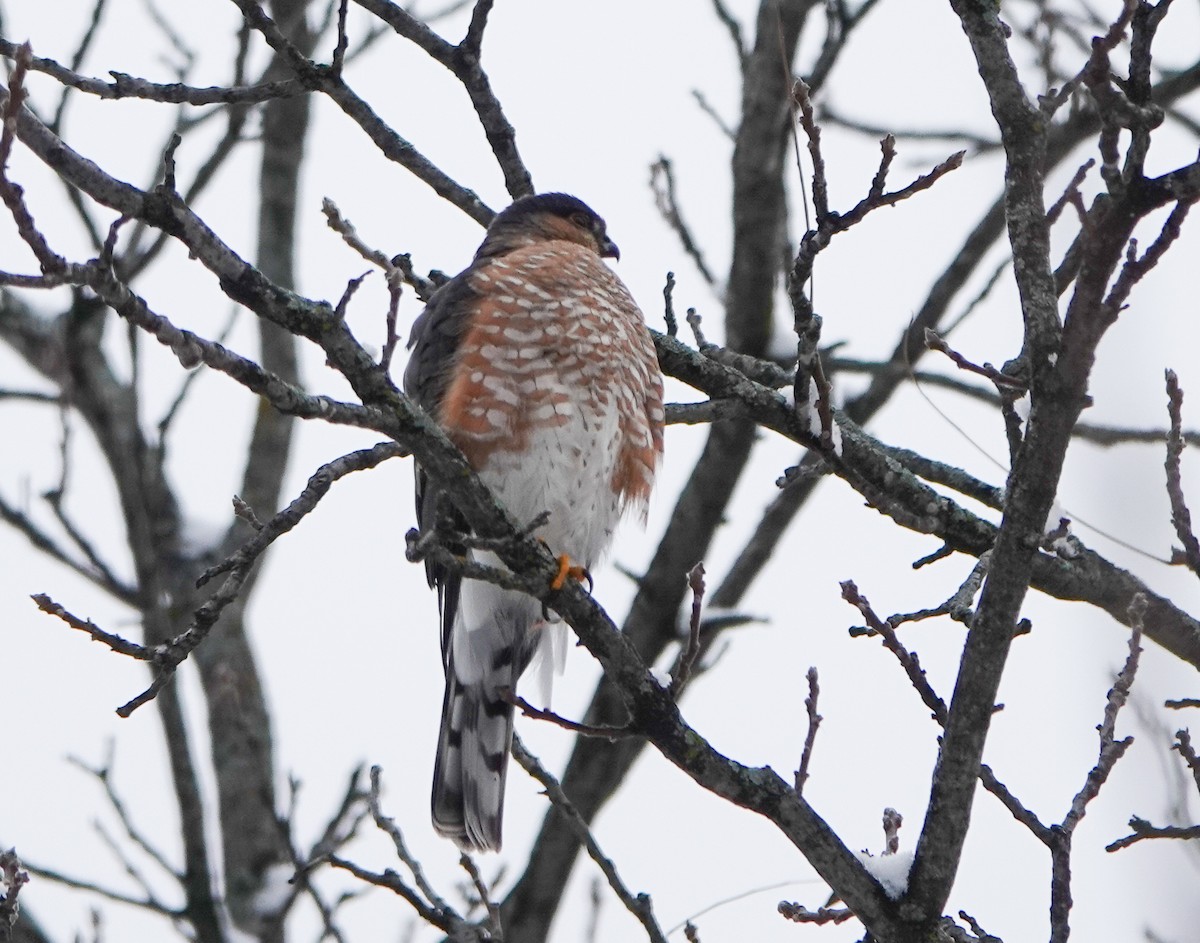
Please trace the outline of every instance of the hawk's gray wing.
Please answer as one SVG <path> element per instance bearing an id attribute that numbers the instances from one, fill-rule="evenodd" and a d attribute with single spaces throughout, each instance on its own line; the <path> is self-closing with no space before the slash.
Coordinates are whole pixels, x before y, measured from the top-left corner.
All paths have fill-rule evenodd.
<path id="1" fill-rule="evenodd" d="M 469 277 L 473 269 L 469 268 L 436 290 L 413 324 L 407 346 L 411 351 L 403 380 L 403 390 L 436 420 L 440 418 L 441 405 L 451 383 L 459 345 L 468 328 L 478 295 L 470 286 Z M 422 531 L 439 526 L 438 513 L 443 515 L 443 524 L 451 524 L 452 529 L 465 530 L 465 525 L 449 507 L 439 507 L 439 490 L 417 462 L 415 469 L 416 514 L 418 526 Z M 450 572 L 432 560 L 426 559 L 426 571 L 429 584 L 437 587 L 441 620 L 443 657 L 447 656 L 450 629 L 453 625 L 458 605 L 461 576 Z"/>

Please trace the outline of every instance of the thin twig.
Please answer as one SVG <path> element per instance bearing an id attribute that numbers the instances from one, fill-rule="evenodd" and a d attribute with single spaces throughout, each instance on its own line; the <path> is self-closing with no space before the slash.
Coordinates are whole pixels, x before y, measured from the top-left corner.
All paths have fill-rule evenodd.
<path id="1" fill-rule="evenodd" d="M 328 903 L 309 877 L 310 872 L 354 838 L 359 827 L 369 813 L 368 796 L 361 783 L 363 769 L 360 765 L 352 771 L 347 788 L 337 810 L 328 821 L 321 835 L 314 843 L 306 856 L 297 849 L 292 839 L 296 818 L 296 807 L 300 783 L 293 777 L 289 777 L 291 800 L 287 813 L 281 824 L 285 832 L 295 874 L 292 880 L 293 890 L 276 914 L 281 916 L 287 913 L 300 893 L 307 893 L 321 915 L 324 933 L 338 943 L 346 943 L 344 935 L 335 920 L 338 908 L 356 895 L 352 892 L 343 892 L 332 904 Z"/>
<path id="2" fill-rule="evenodd" d="M 1183 449 L 1182 426 L 1182 410 L 1183 394 L 1176 373 L 1169 369 L 1165 371 L 1170 426 L 1167 436 L 1167 450 L 1165 464 L 1167 480 L 1167 490 L 1170 501 L 1172 523 L 1182 546 L 1182 551 L 1175 551 L 1173 557 L 1175 561 L 1185 563 L 1196 575 L 1200 576 L 1200 542 L 1193 531 L 1191 516 L 1182 487 L 1181 462 Z"/>
<path id="3" fill-rule="evenodd" d="M 692 260 L 701 276 L 710 287 L 717 285 L 717 280 L 706 263 L 703 253 L 682 214 L 675 191 L 675 180 L 671 161 L 663 154 L 650 166 L 650 184 L 657 209 L 664 220 L 676 234 L 684 251 Z"/>
<path id="4" fill-rule="evenodd" d="M 98 33 L 99 27 L 107 0 L 95 0 L 89 24 L 72 57 L 70 68 L 73 72 L 78 70 L 83 62 Z M 57 134 L 61 134 L 62 126 L 66 107 L 70 98 L 71 86 L 64 86 L 54 115 L 49 126 Z"/>
<path id="5" fill-rule="evenodd" d="M 337 12 L 337 39 L 331 62 L 331 68 L 339 77 L 344 66 L 346 52 L 348 47 L 348 37 L 346 25 L 348 6 L 348 0 L 339 0 Z"/>
<path id="6" fill-rule="evenodd" d="M 370 884 L 390 890 L 407 901 L 422 920 L 448 934 L 453 934 L 456 928 L 461 926 L 462 921 L 453 921 L 443 912 L 427 903 L 390 868 L 382 873 L 373 872 L 337 855 L 330 855 L 328 860 L 332 866 L 346 871 L 355 877 Z"/>
<path id="7" fill-rule="evenodd" d="M 1192 826 L 1154 826 L 1144 819 L 1134 816 L 1129 821 L 1129 826 L 1132 830 L 1132 834 L 1117 840 L 1107 845 L 1105 851 L 1114 852 L 1130 846 L 1142 840 L 1163 838 L 1193 840 L 1200 840 L 1200 825 Z"/>
<path id="8" fill-rule="evenodd" d="M 74 615 L 46 594 L 36 594 L 31 597 L 41 611 L 65 621 L 72 628 L 86 633 L 94 640 L 104 644 L 117 653 L 143 661 L 153 661 L 156 657 L 151 649 L 103 630 L 89 619 L 82 619 Z"/>
<path id="9" fill-rule="evenodd" d="M 171 679 L 178 667 L 207 636 L 225 608 L 239 595 L 255 562 L 273 541 L 293 528 L 314 509 L 335 481 L 349 473 L 373 467 L 385 460 L 406 452 L 394 442 L 384 442 L 372 448 L 349 454 L 324 465 L 312 476 L 303 492 L 280 512 L 240 549 L 220 564 L 210 568 L 197 581 L 199 587 L 221 573 L 229 574 L 216 593 L 194 612 L 193 621 L 186 630 L 168 642 L 149 649 L 104 632 L 93 625 L 57 611 L 61 608 L 45 597 L 35 597 L 42 609 L 61 618 L 122 654 L 152 662 L 155 672 L 150 686 L 139 695 L 117 709 L 118 716 L 127 717 L 154 698 Z M 43 598 L 51 608 L 42 606 Z"/>
<path id="10" fill-rule="evenodd" d="M 120 582 L 114 582 L 85 563 L 76 559 L 45 532 L 26 514 L 0 497 L 0 518 L 14 528 L 26 538 L 32 546 L 127 604 L 137 606 L 138 596 L 135 588 Z"/>
<path id="11" fill-rule="evenodd" d="M 725 27 L 728 32 L 738 58 L 741 71 L 745 71 L 747 58 L 749 54 L 744 40 L 741 24 L 728 8 L 722 0 L 712 0 L 715 13 L 718 19 Z"/>
<path id="12" fill-rule="evenodd" d="M 637 735 L 635 731 L 628 727 L 600 726 L 589 725 L 570 720 L 550 710 L 536 708 L 525 699 L 510 691 L 505 699 L 514 706 L 521 710 L 523 716 L 548 722 L 580 735 L 604 739 L 612 742 Z"/>
<path id="13" fill-rule="evenodd" d="M 19 235 L 37 259 L 44 274 L 59 272 L 65 265 L 65 260 L 52 251 L 35 222 L 25 202 L 22 188 L 8 179 L 8 167 L 19 117 L 28 94 L 24 86 L 24 81 L 33 61 L 31 45 L 27 42 L 16 48 L 15 67 L 9 77 L 7 97 L 0 117 L 3 123 L 0 132 L 0 196 L 13 218 Z"/>
<path id="14" fill-rule="evenodd" d="M 924 331 L 926 348 L 946 354 L 960 369 L 986 377 L 999 388 L 1022 392 L 1028 388 L 1024 381 L 1007 375 L 998 370 L 990 364 L 977 365 L 950 347 L 938 333 L 928 328 Z"/>
<path id="15" fill-rule="evenodd" d="M 672 697 L 676 697 L 687 683 L 701 648 L 700 635 L 702 608 L 706 587 L 704 562 L 697 562 L 687 574 L 688 585 L 693 595 L 689 626 L 688 640 L 678 659 L 672 675 L 669 691 Z"/>
<path id="16" fill-rule="evenodd" d="M 944 702 L 931 686 L 915 652 L 909 652 L 899 641 L 892 625 L 875 614 L 868 600 L 860 594 L 854 582 L 847 579 L 840 584 L 843 598 L 858 609 L 866 620 L 869 627 L 880 635 L 884 645 L 900 662 L 914 687 L 939 724 L 945 726 L 949 711 Z"/>
<path id="17" fill-rule="evenodd" d="M 667 272 L 663 290 L 664 302 L 664 321 L 668 337 L 677 337 L 678 323 L 674 312 L 673 295 L 675 284 L 674 272 Z"/>
<path id="18" fill-rule="evenodd" d="M 1192 774 L 1198 792 L 1200 792 L 1200 758 L 1192 744 L 1190 733 L 1187 729 L 1181 729 L 1176 732 L 1176 743 L 1171 748 L 1180 753 Z"/>
<path id="19" fill-rule="evenodd" d="M 979 557 L 968 576 L 954 593 L 941 604 L 933 608 L 889 616 L 885 622 L 894 628 L 902 624 L 920 621 L 944 615 L 969 627 L 973 611 L 974 599 L 979 590 L 986 575 L 991 552 L 985 552 Z M 916 563 L 925 563 L 924 559 Z"/>
<path id="20" fill-rule="evenodd" d="M 25 865 L 27 871 L 36 876 L 74 889 L 87 891 L 112 901 L 147 910 L 174 919 L 186 917 L 186 911 L 178 909 L 166 908 L 162 905 L 147 899 L 140 899 L 86 880 L 75 878 L 55 870 L 34 865 Z"/>
<path id="21" fill-rule="evenodd" d="M 398 858 L 409 870 L 417 887 L 429 902 L 440 912 L 454 914 L 453 909 L 433 888 L 427 879 L 420 863 L 411 853 L 400 829 L 393 818 L 383 813 L 381 802 L 381 786 L 382 768 L 376 765 L 370 768 L 370 789 L 368 795 L 368 807 L 376 827 L 388 835 Z"/>
<path id="22" fill-rule="evenodd" d="M 563 816 L 568 827 L 584 846 L 592 859 L 600 869 L 614 892 L 629 912 L 639 920 L 652 943 L 667 943 L 665 935 L 654 917 L 651 899 L 646 893 L 632 894 L 621 880 L 612 861 L 604 855 L 587 824 L 563 791 L 559 783 L 524 746 L 518 736 L 514 735 L 512 745 L 512 755 L 522 767 L 542 785 L 547 796 Z"/>
<path id="23" fill-rule="evenodd" d="M 1142 624 L 1147 605 L 1145 597 L 1138 595 L 1129 605 L 1131 628 L 1129 643 L 1129 653 L 1108 694 L 1102 722 L 1098 728 L 1100 746 L 1097 761 L 1086 777 L 1083 785 L 1076 794 L 1062 823 L 1052 831 L 1047 842 L 1052 861 L 1050 914 L 1052 943 L 1066 941 L 1070 933 L 1069 916 L 1072 903 L 1071 880 L 1071 854 L 1073 834 L 1086 813 L 1087 805 L 1095 799 L 1117 763 L 1133 743 L 1133 737 L 1116 740 L 1115 729 L 1118 714 L 1127 701 L 1138 667 L 1143 630 Z"/>
<path id="24" fill-rule="evenodd" d="M 492 898 L 491 892 L 482 877 L 476 864 L 471 856 L 464 852 L 460 855 L 459 864 L 468 874 L 477 893 L 487 913 L 487 925 L 490 936 L 494 939 L 502 939 L 502 927 L 499 906 Z"/>
<path id="25" fill-rule="evenodd" d="M 129 839 L 154 861 L 166 873 L 177 881 L 182 880 L 182 875 L 167 859 L 166 855 L 159 849 L 136 827 L 124 802 L 116 791 L 112 775 L 112 771 L 115 753 L 114 743 L 110 740 L 105 761 L 103 767 L 91 767 L 76 757 L 69 757 L 70 761 L 79 768 L 95 777 L 103 787 L 107 799 Z"/>
<path id="26" fill-rule="evenodd" d="M 700 89 L 692 89 L 691 93 L 698 106 L 714 123 L 720 132 L 731 141 L 736 141 L 736 132 L 730 126 Z"/>
<path id="27" fill-rule="evenodd" d="M 402 292 L 402 286 L 406 279 L 404 271 L 398 260 L 408 258 L 402 255 L 390 258 L 380 251 L 369 247 L 362 241 L 352 223 L 343 217 L 335 203 L 327 197 L 322 201 L 322 208 L 330 228 L 339 233 L 347 244 L 366 260 L 379 267 L 384 273 L 388 288 L 390 300 L 386 320 L 386 335 L 380 359 L 381 370 L 387 371 L 398 342 L 397 323 L 398 307 Z M 343 302 L 339 304 L 337 310 L 344 315 L 344 305 L 348 298 L 344 298 Z M 352 283 L 355 289 L 358 283 Z"/>
<path id="28" fill-rule="evenodd" d="M 809 667 L 806 676 L 809 692 L 805 700 L 805 704 L 808 721 L 807 732 L 798 769 L 796 770 L 794 782 L 797 794 L 801 794 L 809 776 L 808 771 L 815 743 L 817 731 L 823 718 L 817 711 L 817 705 L 819 693 L 818 674 L 816 667 Z"/>

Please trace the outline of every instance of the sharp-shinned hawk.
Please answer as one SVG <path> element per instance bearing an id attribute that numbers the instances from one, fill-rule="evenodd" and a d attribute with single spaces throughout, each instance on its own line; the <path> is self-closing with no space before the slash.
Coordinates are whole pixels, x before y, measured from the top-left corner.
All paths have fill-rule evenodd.
<path id="1" fill-rule="evenodd" d="M 645 508 L 662 448 L 664 415 L 661 378 L 652 341 L 637 303 L 603 259 L 620 257 L 602 219 L 582 201 L 561 193 L 522 197 L 494 218 L 470 266 L 436 292 L 413 327 L 404 390 L 436 419 L 516 520 L 526 523 L 549 511 L 547 522 L 535 531 L 564 566 L 591 568 L 608 545 L 621 514 L 629 507 Z M 427 576 L 439 593 L 445 692 L 433 786 L 432 815 L 435 828 L 465 849 L 492 850 L 500 848 L 503 796 L 514 709 L 506 698 L 536 654 L 546 684 L 566 658 L 565 627 L 550 624 L 539 600 L 488 583 L 470 580 L 427 561 Z M 438 512 L 437 487 L 417 468 L 418 525 L 434 527 Z M 499 564 L 493 553 L 475 550 L 476 560 Z"/>

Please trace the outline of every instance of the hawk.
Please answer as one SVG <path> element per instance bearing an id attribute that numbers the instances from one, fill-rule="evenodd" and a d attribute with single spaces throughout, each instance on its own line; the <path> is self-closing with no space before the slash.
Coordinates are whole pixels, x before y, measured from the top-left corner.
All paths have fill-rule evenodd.
<path id="1" fill-rule="evenodd" d="M 435 418 L 516 520 L 527 523 L 548 511 L 547 521 L 533 532 L 560 558 L 559 586 L 567 575 L 583 578 L 609 544 L 621 515 L 629 508 L 645 509 L 663 442 L 662 380 L 651 338 L 635 300 L 603 259 L 620 257 L 603 219 L 579 199 L 560 192 L 520 198 L 494 218 L 471 264 L 437 291 L 413 325 L 404 390 Z M 565 627 L 553 624 L 539 600 L 480 581 L 471 581 L 427 561 L 427 579 L 438 591 L 445 690 L 432 793 L 434 829 L 468 851 L 500 849 L 503 796 L 513 725 L 513 706 L 506 698 L 537 655 L 546 696 L 555 669 L 561 672 L 567 650 Z M 416 468 L 418 526 L 435 526 L 438 513 L 437 487 Z M 493 553 L 475 550 L 475 560 L 500 565 Z"/>

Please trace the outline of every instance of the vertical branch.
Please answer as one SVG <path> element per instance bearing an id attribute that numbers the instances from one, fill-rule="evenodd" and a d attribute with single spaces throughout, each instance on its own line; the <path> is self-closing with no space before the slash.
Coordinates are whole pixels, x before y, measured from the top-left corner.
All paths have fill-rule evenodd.
<path id="1" fill-rule="evenodd" d="M 1168 368 L 1165 373 L 1170 424 L 1167 439 L 1167 453 L 1165 466 L 1172 521 L 1183 551 L 1173 554 L 1173 561 L 1177 556 L 1195 573 L 1200 577 L 1200 544 L 1193 530 L 1191 516 L 1182 487 L 1181 462 L 1184 444 L 1182 433 L 1182 412 L 1183 394 L 1176 373 Z"/>
<path id="2" fill-rule="evenodd" d="M 246 634 L 245 612 L 259 569 L 250 572 L 241 595 L 230 605 L 195 656 L 207 702 L 214 771 L 216 775 L 226 884 L 225 895 L 231 918 L 238 927 L 263 939 L 282 939 L 281 914 L 263 914 L 254 901 L 272 864 L 290 862 L 290 851 L 277 821 L 271 719 L 252 649 Z M 310 111 L 310 97 L 296 96 L 268 101 L 262 113 L 262 159 L 259 178 L 257 265 L 266 277 L 285 289 L 295 288 L 296 205 Z M 239 495 L 264 520 L 277 511 L 295 420 L 271 409 L 257 409 Z M 261 318 L 258 322 L 262 367 L 289 383 L 299 383 L 295 336 Z M 301 53 L 311 55 L 316 38 L 304 19 L 309 0 L 273 0 L 273 17 Z M 244 528 L 235 520 L 216 555 L 226 558 L 244 540 Z M 289 78 L 292 70 L 278 53 L 264 77 L 269 81 Z"/>
<path id="3" fill-rule="evenodd" d="M 91 429 L 100 448 L 119 499 L 136 576 L 136 604 L 140 612 L 146 645 L 167 643 L 183 628 L 172 620 L 172 612 L 187 613 L 191 589 L 179 544 L 180 516 L 178 504 L 165 476 L 161 454 L 146 441 L 138 412 L 137 399 L 131 386 L 121 382 L 106 358 L 100 339 L 107 310 L 101 303 L 77 294 L 73 305 L 63 317 L 62 364 L 54 378 Z M 184 858 L 182 889 L 185 900 L 183 915 L 200 943 L 224 943 L 214 888 L 202 796 L 178 687 L 168 684 L 157 701 L 178 810 Z"/>
<path id="4" fill-rule="evenodd" d="M 163 727 L 179 813 L 184 850 L 184 872 L 182 880 L 186 903 L 186 916 L 198 940 L 204 943 L 224 943 L 213 887 L 212 870 L 205 830 L 205 812 L 196 769 L 191 755 L 188 730 L 176 685 L 166 685 L 155 701 Z M 147 639 L 157 635 L 161 640 L 170 637 L 164 630 L 152 635 L 153 621 L 146 621 Z"/>
<path id="5" fill-rule="evenodd" d="M 1069 436 L 1081 403 L 1055 410 L 1058 398 L 1051 396 L 1061 338 L 1056 286 L 1050 264 L 1049 229 L 1043 195 L 1046 136 L 1044 118 L 1027 97 L 1008 52 L 1005 27 L 999 20 L 997 8 L 952 0 L 971 45 L 1000 131 L 1006 154 L 1005 210 L 1025 328 L 1021 362 L 1030 375 L 1035 407 L 1028 434 L 1009 479 L 1009 499 L 980 603 L 964 650 L 905 903 L 909 918 L 929 920 L 942 913 L 958 868 L 997 691 L 1032 570 L 1032 558 L 1056 489 Z"/>
<path id="6" fill-rule="evenodd" d="M 733 161 L 733 251 L 728 286 L 727 337 L 730 348 L 759 357 L 766 351 L 772 331 L 774 294 L 786 253 L 786 194 L 783 168 L 790 127 L 791 64 L 802 27 L 810 10 L 819 5 L 813 0 L 764 0 L 758 9 L 755 46 L 745 64 L 741 109 L 742 119 L 735 142 Z"/>
<path id="7" fill-rule="evenodd" d="M 1118 714 L 1127 701 L 1138 669 L 1147 599 L 1139 595 L 1129 606 L 1131 626 L 1128 657 L 1108 693 L 1102 722 L 1098 727 L 1100 743 L 1097 761 L 1074 798 L 1062 824 L 1042 837 L 1049 847 L 1052 861 L 1051 900 L 1051 943 L 1066 943 L 1070 933 L 1069 916 L 1073 901 L 1071 889 L 1071 851 L 1073 834 L 1086 812 L 1087 805 L 1096 798 L 1115 765 L 1133 743 L 1132 736 L 1117 740 L 1115 732 Z"/>
<path id="8" fill-rule="evenodd" d="M 688 627 L 688 637 L 687 642 L 679 657 L 671 678 L 670 689 L 671 696 L 676 697 L 687 683 L 701 649 L 700 631 L 703 601 L 706 588 L 704 562 L 698 562 L 688 573 L 687 578 L 689 587 L 693 594 L 693 598 Z"/>
<path id="9" fill-rule="evenodd" d="M 809 691 L 805 704 L 808 721 L 807 733 L 803 747 L 799 766 L 795 773 L 794 784 L 797 795 L 801 794 L 809 776 L 808 772 L 819 726 L 823 718 L 817 711 L 817 707 L 819 692 L 818 673 L 816 667 L 810 667 L 806 675 Z"/>

